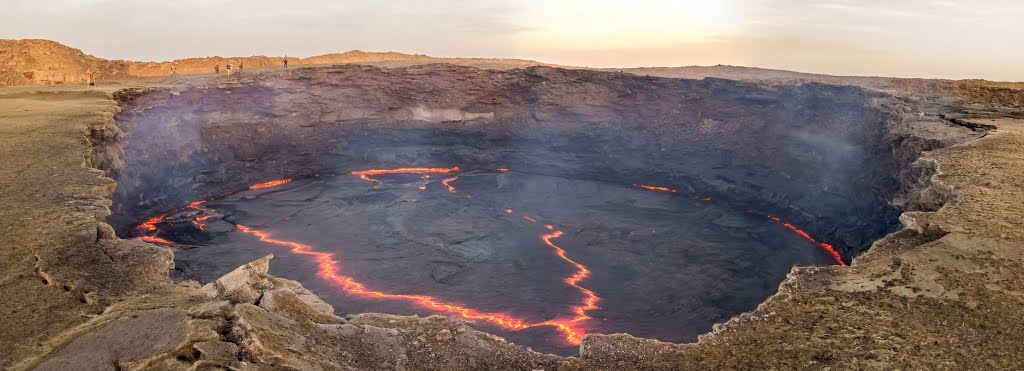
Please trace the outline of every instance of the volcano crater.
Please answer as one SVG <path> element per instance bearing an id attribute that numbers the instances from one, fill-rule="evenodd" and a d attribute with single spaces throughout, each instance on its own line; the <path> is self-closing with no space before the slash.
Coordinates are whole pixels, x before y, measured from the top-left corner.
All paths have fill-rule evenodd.
<path id="1" fill-rule="evenodd" d="M 894 97 L 857 88 L 822 85 L 770 86 L 716 79 L 682 80 L 536 67 L 522 70 L 492 71 L 444 65 L 390 69 L 359 66 L 326 67 L 240 77 L 217 84 L 121 92 L 117 134 L 93 137 L 97 165 L 118 181 L 110 222 L 120 236 L 141 238 L 175 248 L 176 278 L 209 282 L 241 265 L 272 252 L 271 274 L 298 281 L 343 314 L 378 312 L 461 317 L 519 343 L 547 352 L 571 354 L 585 333 L 623 333 L 685 343 L 733 316 L 751 310 L 774 293 L 793 266 L 844 265 L 878 239 L 897 229 L 899 212 L 926 206 L 917 191 L 935 169 L 915 162 L 921 152 L 947 144 L 943 140 L 912 135 L 912 125 L 940 126 L 952 136 L 969 136 L 971 130 L 913 118 L 910 108 Z"/>

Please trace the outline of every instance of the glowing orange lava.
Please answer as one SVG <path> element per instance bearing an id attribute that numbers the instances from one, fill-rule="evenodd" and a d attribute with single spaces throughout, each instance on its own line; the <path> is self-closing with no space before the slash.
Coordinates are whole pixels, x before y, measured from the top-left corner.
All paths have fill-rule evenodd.
<path id="1" fill-rule="evenodd" d="M 359 176 L 363 180 L 369 181 L 374 183 L 374 190 L 383 182 L 370 177 L 373 175 L 398 174 L 425 174 L 422 178 L 425 179 L 429 179 L 429 175 L 426 175 L 432 173 L 444 174 L 461 171 L 459 167 L 453 167 L 451 168 L 407 168 L 385 169 L 371 169 L 359 171 L 352 171 L 351 174 Z"/>
<path id="2" fill-rule="evenodd" d="M 590 275 L 590 271 L 583 265 L 567 257 L 565 250 L 552 242 L 552 239 L 560 238 L 565 234 L 561 231 L 555 231 L 552 233 L 543 235 L 541 238 L 547 245 L 555 249 L 557 255 L 562 259 L 576 267 L 577 272 L 563 281 L 583 293 L 585 298 L 582 305 L 571 307 L 577 316 L 571 319 L 570 322 L 578 322 L 591 318 L 585 313 L 590 310 L 600 309 L 596 304 L 600 299 L 594 292 L 580 286 L 578 282 L 586 278 Z"/>
<path id="3" fill-rule="evenodd" d="M 802 230 L 797 228 L 791 224 L 783 222 L 778 218 L 767 214 L 767 218 L 779 223 L 806 239 L 826 250 L 834 258 L 838 265 L 842 266 L 846 266 L 846 264 L 842 259 L 841 255 L 832 245 L 818 241 Z M 665 187 L 636 184 L 633 184 L 634 187 L 655 191 L 678 193 L 676 190 Z M 697 201 L 708 202 L 712 201 L 713 198 L 699 195 L 693 195 L 692 199 Z M 748 208 L 746 212 L 753 213 L 753 209 Z"/>
<path id="4" fill-rule="evenodd" d="M 351 174 L 360 176 L 364 175 L 368 176 L 372 175 L 393 174 L 414 174 L 437 173 L 451 173 L 460 171 L 460 167 L 453 167 L 451 168 L 407 168 L 385 169 L 372 169 L 360 171 L 352 171 Z"/>
<path id="5" fill-rule="evenodd" d="M 450 184 L 452 182 L 458 179 L 460 177 L 456 176 L 455 176 L 442 180 L 442 184 L 446 186 L 451 193 L 455 193 L 456 191 L 455 187 Z"/>
<path id="6" fill-rule="evenodd" d="M 319 267 L 318 276 L 339 285 L 346 293 L 370 298 L 408 301 L 425 308 L 439 312 L 453 314 L 466 319 L 484 321 L 507 329 L 516 331 L 532 327 L 551 326 L 562 332 L 568 342 L 578 346 L 582 338 L 583 330 L 571 323 L 590 318 L 583 314 L 586 310 L 595 309 L 596 297 L 586 299 L 584 306 L 573 307 L 578 316 L 569 321 L 551 320 L 533 324 L 506 313 L 496 312 L 485 312 L 459 304 L 445 302 L 428 295 L 394 294 L 371 290 L 351 277 L 339 273 L 338 263 L 334 258 L 334 254 L 317 251 L 310 245 L 272 238 L 270 233 L 239 224 L 235 226 L 242 232 L 256 236 L 261 241 L 287 247 L 296 254 L 313 256 Z M 545 235 L 545 243 L 559 251 L 559 255 L 583 270 L 565 281 L 578 288 L 575 283 L 590 274 L 585 268 L 564 256 L 564 251 L 552 243 L 549 239 L 560 237 L 561 231 L 550 235 Z M 586 293 L 593 295 L 589 290 L 579 288 Z"/>
<path id="7" fill-rule="evenodd" d="M 656 191 L 675 193 L 678 193 L 678 191 L 674 189 L 671 189 L 666 187 L 647 185 L 637 184 L 632 185 L 636 187 L 649 190 Z"/>
<path id="8" fill-rule="evenodd" d="M 137 237 L 136 239 L 147 242 L 152 243 L 169 244 L 173 244 L 173 242 L 159 237 L 153 236 L 140 236 L 142 237 Z"/>
<path id="9" fill-rule="evenodd" d="M 496 169 L 497 171 L 502 172 L 508 172 L 509 170 L 508 168 L 500 167 Z"/>
<path id="10" fill-rule="evenodd" d="M 312 256 L 319 266 L 318 276 L 338 285 L 347 293 L 368 298 L 403 300 L 437 312 L 455 315 L 466 319 L 483 321 L 510 330 L 516 331 L 533 327 L 552 327 L 562 333 L 564 339 L 570 344 L 579 345 L 586 332 L 578 322 L 592 318 L 586 315 L 587 311 L 600 308 L 595 305 L 599 299 L 594 293 L 578 285 L 579 281 L 589 276 L 590 272 L 586 267 L 568 258 L 564 249 L 556 245 L 552 240 L 565 234 L 561 231 L 555 231 L 554 225 L 545 225 L 552 233 L 543 235 L 541 239 L 549 246 L 553 248 L 558 256 L 576 268 L 576 273 L 563 281 L 579 290 L 585 296 L 581 305 L 570 306 L 576 316 L 566 319 L 555 319 L 534 323 L 500 312 L 487 312 L 459 304 L 445 302 L 432 296 L 407 294 L 394 294 L 371 290 L 351 277 L 339 273 L 338 263 L 334 258 L 334 254 L 317 251 L 310 245 L 272 238 L 271 233 L 236 224 L 239 231 L 256 236 L 262 242 L 288 247 L 293 253 Z M 419 173 L 423 172 L 442 173 L 459 171 L 455 168 L 411 168 L 380 170 L 376 169 L 353 173 L 364 179 L 380 183 L 368 176 L 378 174 Z M 137 228 L 155 232 L 156 226 L 169 214 L 151 218 Z M 268 182 L 255 185 L 249 189 L 259 189 L 277 186 L 292 181 L 288 179 Z M 201 230 L 205 230 L 205 221 L 216 215 L 202 215 L 194 217 L 192 223 Z M 203 205 L 208 200 L 202 200 L 188 204 L 187 208 L 202 210 L 206 213 L 217 213 Z M 172 241 L 153 236 L 141 236 L 139 240 L 164 244 L 173 244 Z M 443 184 L 448 187 L 450 192 L 455 192 L 455 188 L 449 184 L 458 178 L 457 176 L 442 180 Z M 529 221 L 537 223 L 535 219 L 524 216 Z M 506 213 L 511 214 L 513 209 L 505 209 Z"/>
<path id="11" fill-rule="evenodd" d="M 213 216 L 207 215 L 205 216 L 197 216 L 192 222 L 192 224 L 202 231 L 205 231 L 205 227 L 206 223 L 202 223 L 206 220 L 210 219 Z"/>
<path id="12" fill-rule="evenodd" d="M 273 187 L 287 183 L 291 182 L 293 179 L 281 179 L 279 180 L 274 180 L 267 182 L 254 185 L 249 187 L 249 189 L 254 189 L 252 190 L 259 189 Z"/>
<path id="13" fill-rule="evenodd" d="M 539 222 L 537 220 L 528 216 L 523 216 L 523 218 L 531 222 L 535 223 Z"/>
<path id="14" fill-rule="evenodd" d="M 783 225 L 784 226 L 804 238 L 819 246 L 825 250 L 834 258 L 838 265 L 843 266 L 847 265 L 842 259 L 841 255 L 832 245 L 818 241 L 812 237 L 807 233 L 791 224 L 782 221 L 777 217 L 771 215 L 767 215 L 768 218 Z"/>
<path id="15" fill-rule="evenodd" d="M 146 230 L 151 231 L 156 231 L 156 224 L 161 222 L 168 214 L 164 214 L 159 216 L 148 219 L 147 221 L 139 225 L 137 228 Z"/>

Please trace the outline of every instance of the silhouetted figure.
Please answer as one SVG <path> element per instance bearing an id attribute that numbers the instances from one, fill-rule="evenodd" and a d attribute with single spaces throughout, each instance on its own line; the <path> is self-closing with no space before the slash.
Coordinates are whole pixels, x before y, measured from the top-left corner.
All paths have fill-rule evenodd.
<path id="1" fill-rule="evenodd" d="M 284 68 L 288 68 L 288 58 L 286 55 L 283 60 L 283 64 Z"/>
<path id="2" fill-rule="evenodd" d="M 171 67 L 171 76 L 175 76 L 176 74 L 176 66 L 172 64 Z"/>
<path id="3" fill-rule="evenodd" d="M 240 62 L 238 66 L 238 72 L 241 73 L 243 71 L 244 67 L 244 62 Z"/>
<path id="4" fill-rule="evenodd" d="M 215 73 L 218 74 L 219 74 L 220 68 L 219 64 L 216 64 L 215 67 Z"/>
<path id="5" fill-rule="evenodd" d="M 232 64 L 230 63 L 226 64 L 227 74 L 232 74 Z"/>
<path id="6" fill-rule="evenodd" d="M 91 70 L 87 70 L 85 73 L 86 81 L 87 86 L 92 86 L 94 85 L 93 78 L 93 74 Z"/>

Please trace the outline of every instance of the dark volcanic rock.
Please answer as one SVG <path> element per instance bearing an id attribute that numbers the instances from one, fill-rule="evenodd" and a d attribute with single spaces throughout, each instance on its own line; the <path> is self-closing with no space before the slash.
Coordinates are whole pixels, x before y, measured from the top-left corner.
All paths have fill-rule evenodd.
<path id="1" fill-rule="evenodd" d="M 489 71 L 455 66 L 433 65 L 388 70 L 365 66 L 346 66 L 255 75 L 229 83 L 191 87 L 181 90 L 153 90 L 128 101 L 117 119 L 128 137 L 124 142 L 129 164 L 107 170 L 120 175 L 111 221 L 122 232 L 145 215 L 182 206 L 183 202 L 235 190 L 265 179 L 301 176 L 319 172 L 344 173 L 362 167 L 426 166 L 456 163 L 467 168 L 513 167 L 534 173 L 629 183 L 665 184 L 770 211 L 839 246 L 847 254 L 856 253 L 895 228 L 898 211 L 889 202 L 908 192 L 898 174 L 922 152 L 951 142 L 912 136 L 910 130 L 932 130 L 947 138 L 965 138 L 974 134 L 968 128 L 952 126 L 938 119 L 911 119 L 909 107 L 885 95 L 856 88 L 814 84 L 768 87 L 719 79 L 681 80 L 538 67 L 508 71 Z"/>

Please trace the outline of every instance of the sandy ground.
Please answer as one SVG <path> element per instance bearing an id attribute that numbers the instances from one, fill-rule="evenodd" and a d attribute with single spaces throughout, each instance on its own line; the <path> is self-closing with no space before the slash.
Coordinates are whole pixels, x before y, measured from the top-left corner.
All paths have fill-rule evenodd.
<path id="1" fill-rule="evenodd" d="M 0 89 L 0 184 L 0 296 L 0 369 L 29 369 L 259 368 L 294 369 L 961 369 L 1015 369 L 1024 363 L 1024 208 L 1020 208 L 1024 170 L 1024 120 L 998 119 L 985 121 L 999 128 L 982 139 L 929 153 L 925 160 L 937 162 L 939 170 L 929 196 L 953 201 L 937 212 L 905 214 L 903 223 L 918 230 L 899 232 L 879 242 L 849 268 L 796 268 L 777 294 L 751 313 L 735 318 L 694 344 L 676 345 L 622 335 L 598 335 L 585 338 L 580 358 L 563 358 L 533 353 L 449 319 L 369 315 L 340 319 L 295 282 L 266 276 L 266 260 L 241 269 L 201 289 L 194 284 L 172 285 L 166 276 L 172 256 L 163 249 L 136 241 L 117 240 L 103 222 L 114 182 L 87 166 L 88 131 L 113 131 L 111 118 L 117 108 L 108 95 L 114 87 L 96 90 L 62 87 Z"/>
<path id="2" fill-rule="evenodd" d="M 105 216 L 109 202 L 103 198 L 116 185 L 111 179 L 102 177 L 102 172 L 86 167 L 87 131 L 98 129 L 111 119 L 117 108 L 108 95 L 109 90 L 67 89 L 34 89 L 28 88 L 5 89 L 0 97 L 0 153 L 5 160 L 0 165 L 0 216 L 0 242 L 5 248 L 0 251 L 1 286 L 4 299 L 0 301 L 0 313 L 4 313 L 0 331 L 1 367 L 10 367 L 14 360 L 46 352 L 71 329 L 89 322 L 141 282 L 161 277 L 139 271 L 152 267 L 152 263 L 131 267 L 115 249 L 135 249 L 133 259 L 151 260 L 158 265 L 166 254 L 143 244 L 111 240 L 113 233 L 98 219 Z"/>

